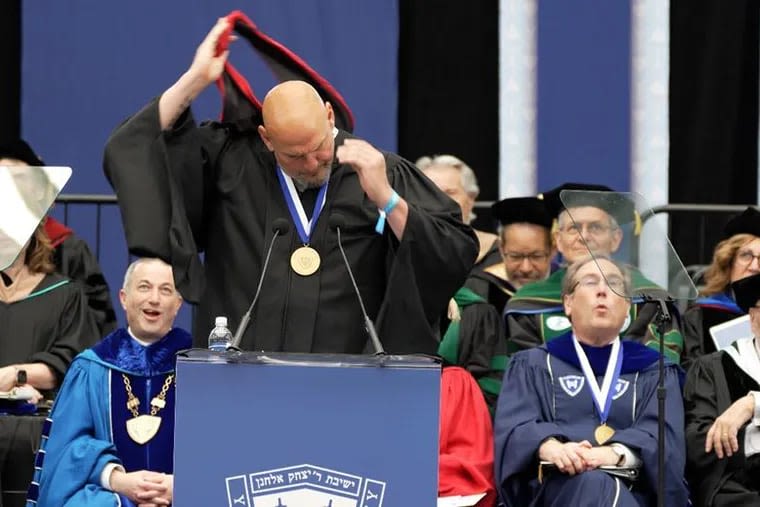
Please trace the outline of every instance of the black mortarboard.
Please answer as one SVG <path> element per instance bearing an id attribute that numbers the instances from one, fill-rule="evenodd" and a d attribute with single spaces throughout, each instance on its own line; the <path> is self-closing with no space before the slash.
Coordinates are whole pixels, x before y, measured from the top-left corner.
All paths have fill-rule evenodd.
<path id="1" fill-rule="evenodd" d="M 217 54 L 224 52 L 228 47 L 232 30 L 253 47 L 280 81 L 299 80 L 307 82 L 315 88 L 323 100 L 331 102 L 335 116 L 335 123 L 338 128 L 352 133 L 354 126 L 354 119 L 351 110 L 341 95 L 331 84 L 288 48 L 264 33 L 241 11 L 233 11 L 227 17 L 231 28 L 220 36 L 217 49 Z M 261 120 L 261 103 L 253 92 L 249 83 L 228 60 L 224 72 L 217 81 L 217 85 L 223 97 L 222 121 L 229 122 L 252 119 L 259 124 Z"/>
<path id="2" fill-rule="evenodd" d="M 736 281 L 731 284 L 737 304 L 744 312 L 748 313 L 750 308 L 754 307 L 756 303 L 760 298 L 760 274 L 756 274 Z"/>
<path id="3" fill-rule="evenodd" d="M 600 208 L 615 218 L 618 223 L 622 225 L 634 222 L 637 233 L 640 228 L 638 215 L 633 202 L 624 194 L 613 191 L 610 187 L 603 185 L 579 183 L 565 183 L 537 196 L 543 199 L 549 211 L 553 217 L 558 217 L 561 212 L 567 208 L 586 206 Z M 563 190 L 577 192 L 568 192 L 561 194 Z"/>
<path id="4" fill-rule="evenodd" d="M 20 139 L 16 139 L 14 140 L 0 143 L 0 158 L 10 158 L 22 161 L 30 166 L 45 166 L 44 162 L 24 140 Z"/>
<path id="5" fill-rule="evenodd" d="M 529 223 L 534 224 L 548 228 L 552 226 L 553 218 L 549 212 L 544 201 L 535 197 L 518 197 L 504 199 L 493 204 L 491 208 L 493 216 L 498 219 L 500 224 L 504 226 L 515 223 Z"/>
<path id="6" fill-rule="evenodd" d="M 735 216 L 728 222 L 724 228 L 724 234 L 723 239 L 726 239 L 737 234 L 749 234 L 760 237 L 760 211 L 759 211 L 753 207 L 749 207 L 741 213 Z"/>

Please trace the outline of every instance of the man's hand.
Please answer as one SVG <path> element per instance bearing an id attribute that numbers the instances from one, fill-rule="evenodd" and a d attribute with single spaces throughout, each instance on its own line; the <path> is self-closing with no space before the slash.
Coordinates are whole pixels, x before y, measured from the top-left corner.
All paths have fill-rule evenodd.
<path id="1" fill-rule="evenodd" d="M 586 463 L 582 456 L 583 451 L 592 447 L 590 443 L 586 440 L 579 442 L 570 442 L 562 443 L 555 439 L 551 438 L 542 443 L 538 450 L 539 460 L 552 462 L 559 471 L 571 475 L 581 473 L 587 469 Z"/>
<path id="2" fill-rule="evenodd" d="M 601 466 L 616 466 L 620 458 L 617 452 L 610 446 L 599 446 L 597 447 L 579 449 L 579 454 L 586 464 L 586 469 L 588 470 L 595 469 Z"/>
<path id="3" fill-rule="evenodd" d="M 716 419 L 708 431 L 705 443 L 705 452 L 710 453 L 714 448 L 717 458 L 721 459 L 725 456 L 731 457 L 733 453 L 738 451 L 739 445 L 737 435 L 739 429 L 753 417 L 755 404 L 753 394 L 748 394 L 735 402 L 722 414 Z"/>
<path id="4" fill-rule="evenodd" d="M 149 505 L 159 506 L 164 505 L 170 505 L 173 486 L 173 478 L 167 481 L 167 477 L 172 477 L 164 474 L 144 470 L 127 473 L 115 468 L 110 477 L 110 485 L 112 490 L 127 497 L 140 506 Z"/>
<path id="5" fill-rule="evenodd" d="M 21 386 L 18 386 L 14 392 L 18 395 L 29 395 L 28 402 L 37 405 L 44 397 L 39 391 L 29 384 L 25 384 Z"/>
<path id="6" fill-rule="evenodd" d="M 178 81 L 162 94 L 158 104 L 160 126 L 163 131 L 171 128 L 196 97 L 210 84 L 214 82 L 223 72 L 225 63 L 229 54 L 229 50 L 225 50 L 220 55 L 216 54 L 220 37 L 229 29 L 229 21 L 225 18 L 220 18 L 197 49 L 194 59 L 188 71 L 182 75 Z"/>
<path id="7" fill-rule="evenodd" d="M 197 79 L 201 83 L 205 83 L 204 88 L 218 79 L 224 70 L 224 66 L 229 54 L 228 49 L 217 55 L 217 48 L 221 35 L 230 28 L 229 21 L 225 18 L 220 18 L 212 28 L 196 50 L 196 54 L 188 72 L 192 76 Z"/>
<path id="8" fill-rule="evenodd" d="M 151 502 L 145 503 L 139 503 L 137 507 L 157 507 L 161 505 L 170 505 L 173 500 L 173 475 L 169 474 L 163 474 L 164 479 L 163 483 L 167 488 L 167 493 L 161 496 L 162 501 L 165 501 L 169 503 L 159 503 L 155 500 Z"/>
<path id="9" fill-rule="evenodd" d="M 340 163 L 351 165 L 358 175 L 361 187 L 367 195 L 379 209 L 383 209 L 389 201 L 393 191 L 387 177 L 385 158 L 381 152 L 365 141 L 357 139 L 346 139 L 342 145 L 337 148 L 336 155 Z"/>

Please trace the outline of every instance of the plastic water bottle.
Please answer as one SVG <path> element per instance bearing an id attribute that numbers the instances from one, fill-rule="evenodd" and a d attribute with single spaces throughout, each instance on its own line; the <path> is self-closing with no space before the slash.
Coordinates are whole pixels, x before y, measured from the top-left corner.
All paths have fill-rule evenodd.
<path id="1" fill-rule="evenodd" d="M 209 335 L 208 344 L 209 349 L 213 351 L 222 352 L 226 351 L 228 346 L 232 345 L 233 335 L 227 327 L 228 322 L 227 317 L 221 316 L 217 316 L 215 320 L 215 326 L 211 331 Z"/>

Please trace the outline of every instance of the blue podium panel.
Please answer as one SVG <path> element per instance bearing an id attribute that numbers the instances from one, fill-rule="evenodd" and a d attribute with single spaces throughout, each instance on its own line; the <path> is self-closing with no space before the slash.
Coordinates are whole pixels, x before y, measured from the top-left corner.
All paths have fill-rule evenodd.
<path id="1" fill-rule="evenodd" d="M 388 356 L 380 358 L 369 356 L 242 353 L 215 354 L 204 350 L 193 350 L 178 359 L 174 467 L 174 505 L 189 506 L 292 507 L 373 507 L 434 506 L 437 502 L 440 364 L 432 358 L 412 356 Z"/>

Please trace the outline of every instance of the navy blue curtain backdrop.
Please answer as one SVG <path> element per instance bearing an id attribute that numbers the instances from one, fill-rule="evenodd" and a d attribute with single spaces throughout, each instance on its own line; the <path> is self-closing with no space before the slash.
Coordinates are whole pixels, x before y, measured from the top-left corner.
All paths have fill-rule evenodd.
<path id="1" fill-rule="evenodd" d="M 356 133 L 383 149 L 396 150 L 398 10 L 397 1 L 361 2 L 350 0 L 271 0 L 267 1 L 197 0 L 192 2 L 174 0 L 116 3 L 93 0 L 72 0 L 64 2 L 24 2 L 22 16 L 22 134 L 49 164 L 69 165 L 75 171 L 65 193 L 111 193 L 101 169 L 103 145 L 114 127 L 168 87 L 190 66 L 196 47 L 218 18 L 239 8 L 267 34 L 289 47 L 333 84 L 352 108 L 356 119 Z M 127 260 L 120 220 L 116 211 L 104 213 L 105 224 L 101 262 L 115 297 Z M 248 79 L 260 99 L 276 80 L 243 40 L 232 45 L 231 60 Z M 220 100 L 215 87 L 208 89 L 193 106 L 197 118 L 216 118 L 220 111 Z M 90 209 L 70 213 L 70 224 L 94 245 L 95 214 Z"/>
<path id="2" fill-rule="evenodd" d="M 498 1 L 485 0 L 473 11 L 459 4 L 424 0 L 368 2 L 337 0 L 193 1 L 135 2 L 119 5 L 94 1 L 44 2 L 0 0 L 0 69 L 0 132 L 4 138 L 20 131 L 50 163 L 73 165 L 76 173 L 66 192 L 110 192 L 100 170 L 102 146 L 114 125 L 171 84 L 190 63 L 195 48 L 216 18 L 238 7 L 272 36 L 290 46 L 336 85 L 357 113 L 357 132 L 382 148 L 396 148 L 396 121 L 400 154 L 413 158 L 422 154 L 448 152 L 459 154 L 477 170 L 485 199 L 496 198 L 498 143 L 496 62 Z M 717 4 L 709 0 L 671 0 L 670 151 L 670 202 L 755 202 L 757 170 L 758 3 L 747 0 Z M 540 191 L 566 180 L 597 181 L 625 191 L 630 185 L 630 2 L 599 2 L 580 0 L 568 3 L 538 2 L 538 184 Z M 127 261 L 117 213 L 103 217 L 110 223 L 102 254 L 110 284 L 116 285 Z M 687 264 L 709 256 L 713 241 L 698 246 L 686 223 L 679 223 L 672 237 Z M 233 61 L 249 76 L 259 95 L 269 87 L 269 71 L 258 71 L 247 48 L 233 48 Z M 93 211 L 85 210 L 73 215 L 72 222 L 92 242 Z M 215 116 L 220 106 L 214 90 L 200 99 L 198 116 Z M 23 122 L 19 121 L 19 56 L 23 53 Z M 23 20 L 23 52 L 20 43 L 20 16 Z M 402 110 L 397 115 L 397 89 Z"/>
<path id="3" fill-rule="evenodd" d="M 540 192 L 567 181 L 605 184 L 618 191 L 628 191 L 630 187 L 630 37 L 630 3 L 617 1 L 575 0 L 571 2 L 538 2 L 537 71 L 538 78 L 537 97 L 538 110 L 537 125 L 537 187 Z"/>

